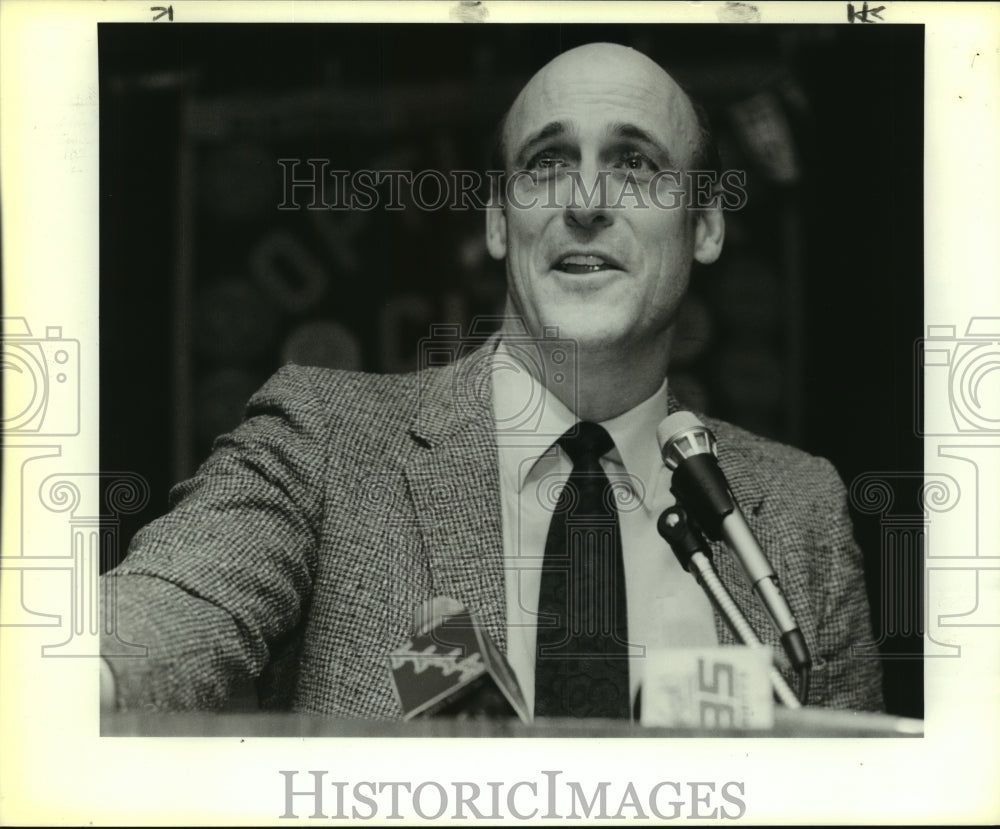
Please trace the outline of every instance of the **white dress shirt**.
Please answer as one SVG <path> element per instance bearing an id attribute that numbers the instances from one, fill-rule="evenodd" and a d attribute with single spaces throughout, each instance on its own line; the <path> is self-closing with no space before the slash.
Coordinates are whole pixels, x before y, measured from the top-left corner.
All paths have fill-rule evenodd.
<path id="1" fill-rule="evenodd" d="M 493 356 L 493 405 L 498 439 L 507 615 L 507 656 L 525 696 L 529 712 L 534 709 L 536 618 L 545 544 L 551 517 L 562 485 L 569 477 L 573 464 L 555 441 L 578 420 L 563 403 L 545 389 L 501 342 Z M 656 428 L 667 414 L 666 379 L 655 393 L 631 410 L 600 424 L 609 432 L 616 446 L 601 459 L 602 467 L 616 489 L 624 559 L 630 649 L 630 696 L 633 700 L 643 677 L 643 656 L 648 649 L 717 645 L 712 606 L 691 574 L 684 571 L 655 527 L 660 513 L 676 501 L 670 491 L 670 474 L 660 459 Z"/>

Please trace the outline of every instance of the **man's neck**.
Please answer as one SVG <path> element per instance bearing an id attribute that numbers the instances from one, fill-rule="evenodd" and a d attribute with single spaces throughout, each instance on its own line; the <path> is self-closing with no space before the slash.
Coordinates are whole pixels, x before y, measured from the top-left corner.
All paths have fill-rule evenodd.
<path id="1" fill-rule="evenodd" d="M 656 361 L 642 359 L 641 355 L 636 355 L 626 360 L 605 355 L 579 354 L 578 388 L 576 394 L 576 414 L 582 420 L 597 422 L 609 420 L 630 410 L 651 396 L 662 383 L 666 373 L 666 361 L 665 356 Z M 574 403 L 561 399 L 564 404 L 570 406 Z M 558 391 L 553 390 L 554 395 L 559 396 Z"/>

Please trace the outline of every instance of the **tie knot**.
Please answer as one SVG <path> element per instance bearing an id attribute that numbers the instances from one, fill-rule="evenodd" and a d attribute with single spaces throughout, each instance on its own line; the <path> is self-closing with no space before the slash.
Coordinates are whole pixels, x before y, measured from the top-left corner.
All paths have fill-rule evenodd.
<path id="1" fill-rule="evenodd" d="M 592 467 L 596 465 L 601 457 L 614 447 L 613 439 L 603 427 L 593 422 L 581 421 L 565 433 L 558 442 L 570 458 L 575 467 Z"/>

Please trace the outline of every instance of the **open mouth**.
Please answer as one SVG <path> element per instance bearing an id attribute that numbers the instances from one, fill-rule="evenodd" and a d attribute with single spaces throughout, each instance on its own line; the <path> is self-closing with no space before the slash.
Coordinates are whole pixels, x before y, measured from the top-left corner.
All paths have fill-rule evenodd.
<path id="1" fill-rule="evenodd" d="M 621 270 L 620 266 L 615 262 L 599 255 L 583 254 L 574 254 L 563 257 L 552 266 L 556 270 L 571 274 L 588 274 L 606 270 Z"/>

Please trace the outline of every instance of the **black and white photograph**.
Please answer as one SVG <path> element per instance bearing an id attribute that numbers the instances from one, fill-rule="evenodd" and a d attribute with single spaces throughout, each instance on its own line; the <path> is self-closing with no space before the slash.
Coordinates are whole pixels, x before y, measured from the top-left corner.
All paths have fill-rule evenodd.
<path id="1" fill-rule="evenodd" d="M 613 821 L 972 823 L 1000 818 L 994 748 L 1000 584 L 994 509 L 1000 442 L 1000 313 L 990 232 L 996 212 L 996 10 L 929 4 L 540 4 L 513 3 L 52 5 L 3 6 L 3 600 L 0 606 L 8 766 L 27 756 L 4 789 L 6 820 L 171 823 Z"/>

